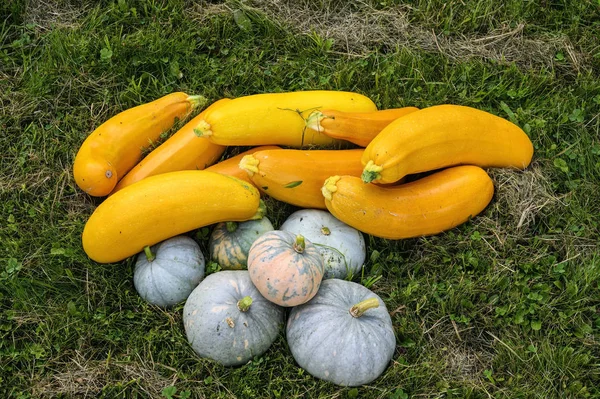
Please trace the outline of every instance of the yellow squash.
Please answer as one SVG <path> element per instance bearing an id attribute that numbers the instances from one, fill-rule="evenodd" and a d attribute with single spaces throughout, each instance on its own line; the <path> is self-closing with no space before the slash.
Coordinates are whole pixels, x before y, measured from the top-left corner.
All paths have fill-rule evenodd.
<path id="1" fill-rule="evenodd" d="M 343 174 L 360 176 L 362 166 L 360 161 L 363 149 L 345 150 L 306 150 L 280 149 L 274 150 L 260 151 L 242 158 L 239 167 L 247 172 L 255 186 L 268 195 L 278 200 L 300 207 L 325 209 L 325 203 L 321 193 L 321 188 L 325 179 L 334 174 Z"/>
<path id="2" fill-rule="evenodd" d="M 383 129 L 365 149 L 362 159 L 364 170 L 361 178 L 366 182 L 392 183 L 409 174 L 429 171 L 460 164 L 469 164 L 484 167 L 508 167 L 522 169 L 528 166 L 531 161 L 533 153 L 533 145 L 524 131 L 516 125 L 507 120 L 484 111 L 469 107 L 454 105 L 439 105 L 413 112 L 396 120 Z"/>
<path id="3" fill-rule="evenodd" d="M 262 217 L 263 209 L 259 207 L 260 194 L 254 186 L 233 177 L 206 171 L 176 171 L 148 177 L 115 193 L 98 206 L 86 224 L 82 236 L 83 248 L 90 258 L 100 263 L 118 262 L 143 250 L 145 246 L 153 245 L 166 239 L 204 226 L 223 221 L 242 221 Z"/>
<path id="4" fill-rule="evenodd" d="M 277 146 L 258 146 L 222 161 L 215 164 L 205 169 L 208 171 L 224 174 L 238 178 L 247 182 L 254 185 L 247 172 L 239 168 L 239 164 L 243 157 L 247 155 L 253 154 L 258 151 L 268 150 L 275 149 L 282 149 Z"/>
<path id="5" fill-rule="evenodd" d="M 295 92 L 260 94 L 236 98 L 218 109 L 207 113 L 204 119 L 198 123 L 196 130 L 197 134 L 209 137 L 216 144 L 232 146 L 284 145 L 297 148 L 313 145 L 330 145 L 338 142 L 323 134 L 307 128 L 305 120 L 311 112 L 321 109 L 335 109 L 347 112 L 368 112 L 376 110 L 375 104 L 367 97 L 353 92 L 333 91 L 299 91 Z"/>
<path id="6" fill-rule="evenodd" d="M 306 123 L 308 128 L 323 133 L 332 138 L 349 141 L 362 147 L 366 147 L 381 130 L 395 120 L 412 112 L 418 111 L 417 107 L 405 107 L 367 112 L 346 112 L 335 110 L 329 110 L 315 111 L 308 116 Z"/>
<path id="7" fill-rule="evenodd" d="M 106 196 L 113 190 L 117 183 L 142 157 L 142 150 L 152 142 L 157 140 L 161 134 L 171 128 L 177 119 L 185 119 L 195 107 L 203 105 L 206 100 L 200 96 L 190 96 L 181 92 L 175 92 L 151 102 L 125 110 L 102 124 L 91 133 L 82 144 L 75 158 L 73 169 L 74 177 L 78 186 L 87 193 L 94 196 Z"/>
<path id="8" fill-rule="evenodd" d="M 484 170 L 476 166 L 467 165 L 449 168 L 412 182 L 392 187 L 383 187 L 372 184 L 365 184 L 359 177 L 345 176 L 332 176 L 325 181 L 322 190 L 327 208 L 335 217 L 347 224 L 365 233 L 388 239 L 401 239 L 436 234 L 460 225 L 479 213 L 486 207 L 491 200 L 494 191 L 493 182 Z"/>
<path id="9" fill-rule="evenodd" d="M 219 160 L 226 147 L 213 143 L 206 138 L 197 136 L 194 132 L 194 128 L 209 110 L 217 108 L 226 103 L 230 99 L 222 99 L 215 102 L 186 124 L 163 143 L 151 152 L 128 172 L 118 183 L 111 193 L 113 193 L 142 179 L 151 176 L 168 172 L 182 170 L 202 170 Z"/>

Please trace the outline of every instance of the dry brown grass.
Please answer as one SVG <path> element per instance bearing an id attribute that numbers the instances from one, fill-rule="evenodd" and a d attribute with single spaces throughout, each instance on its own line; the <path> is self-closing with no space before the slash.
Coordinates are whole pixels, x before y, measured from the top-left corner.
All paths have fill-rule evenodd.
<path id="1" fill-rule="evenodd" d="M 535 164 L 523 171 L 516 171 L 505 169 L 494 169 L 488 171 L 494 180 L 496 197 L 493 205 L 504 218 L 506 227 L 512 226 L 517 233 L 535 222 L 542 215 L 564 205 L 560 197 L 554 194 L 548 178 L 540 165 Z"/>
<path id="2" fill-rule="evenodd" d="M 166 368 L 169 373 L 174 372 L 172 368 L 154 363 L 148 363 L 138 357 L 137 360 L 127 361 L 120 361 L 111 359 L 99 361 L 86 358 L 81 352 L 75 352 L 68 362 L 53 365 L 55 372 L 49 372 L 48 376 L 34 384 L 32 390 L 33 397 L 42 399 L 47 398 L 66 397 L 89 398 L 97 397 L 106 385 L 127 383 L 135 385 L 141 391 L 151 398 L 160 398 L 162 389 L 175 383 L 177 379 L 177 374 L 172 378 L 168 378 L 160 374 L 160 368 Z"/>
<path id="3" fill-rule="evenodd" d="M 405 48 L 445 54 L 449 58 L 461 61 L 474 58 L 478 58 L 500 62 L 514 62 L 526 68 L 554 65 L 554 56 L 559 51 L 565 51 L 571 65 L 577 70 L 587 66 L 587 57 L 576 50 L 568 37 L 552 35 L 538 35 L 534 37 L 524 35 L 525 24 L 520 24 L 513 28 L 507 23 L 502 27 L 483 36 L 469 36 L 465 35 L 447 36 L 439 32 L 432 31 L 410 22 L 408 5 L 392 6 L 379 10 L 363 2 L 324 2 L 277 0 L 253 0 L 251 11 L 256 11 L 305 35 L 317 35 L 334 40 L 333 50 L 352 56 L 362 56 L 371 52 L 378 48 Z M 208 7 L 204 12 L 208 14 L 223 10 L 226 6 L 220 5 Z"/>
<path id="4" fill-rule="evenodd" d="M 25 23 L 30 24 L 34 24 L 39 28 L 45 30 L 49 30 L 53 28 L 75 28 L 79 26 L 82 16 L 95 4 L 92 2 L 65 0 L 32 0 L 28 2 L 26 12 L 26 19 Z"/>

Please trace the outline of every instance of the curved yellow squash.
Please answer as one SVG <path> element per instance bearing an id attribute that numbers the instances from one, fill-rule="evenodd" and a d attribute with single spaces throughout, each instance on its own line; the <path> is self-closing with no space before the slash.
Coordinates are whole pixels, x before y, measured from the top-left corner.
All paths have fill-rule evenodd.
<path id="1" fill-rule="evenodd" d="M 142 157 L 142 149 L 158 139 L 161 134 L 172 127 L 177 119 L 186 118 L 195 107 L 205 103 L 205 99 L 200 96 L 190 96 L 182 92 L 176 92 L 162 97 L 154 101 L 128 109 L 114 116 L 102 124 L 91 133 L 82 144 L 75 158 L 73 169 L 74 178 L 78 186 L 87 193 L 93 196 L 104 196 L 109 194 L 119 181 Z"/>
<path id="2" fill-rule="evenodd" d="M 365 147 L 388 125 L 395 120 L 408 114 L 420 110 L 415 107 L 404 107 L 367 112 L 360 112 L 354 113 L 335 110 L 329 110 L 315 111 L 308 116 L 307 123 L 307 127 L 314 130 L 321 132 L 330 137 L 351 142 L 360 146 Z"/>
<path id="3" fill-rule="evenodd" d="M 159 146 L 151 152 L 128 172 L 118 183 L 111 194 L 142 179 L 155 175 L 180 170 L 202 170 L 219 160 L 226 147 L 215 144 L 203 137 L 196 136 L 193 130 L 198 122 L 209 110 L 220 107 L 229 100 L 225 98 L 215 102 L 191 120 Z"/>
<path id="4" fill-rule="evenodd" d="M 399 239 L 436 234 L 460 225 L 479 213 L 486 207 L 491 200 L 494 191 L 493 182 L 484 170 L 475 166 L 467 165 L 446 169 L 413 182 L 392 187 L 382 187 L 372 184 L 365 184 L 359 177 L 345 176 L 333 176 L 327 179 L 322 189 L 327 208 L 336 218 L 361 231 L 375 236 L 390 239 Z"/>
<path id="5" fill-rule="evenodd" d="M 365 149 L 362 159 L 364 168 L 362 177 L 365 182 L 392 183 L 409 174 L 431 171 L 453 165 L 466 164 L 488 167 L 509 167 L 523 169 L 530 164 L 533 154 L 533 145 L 525 132 L 516 125 L 507 120 L 484 111 L 469 107 L 454 105 L 439 105 L 413 112 L 394 121 L 382 130 Z"/>
<path id="6" fill-rule="evenodd" d="M 349 112 L 368 112 L 376 110 L 376 105 L 366 96 L 351 92 L 335 91 L 299 91 L 295 92 L 260 94 L 236 98 L 218 109 L 206 114 L 204 120 L 199 123 L 196 129 L 196 134 L 208 136 L 214 143 L 231 146 L 283 145 L 297 148 L 313 145 L 329 145 L 339 142 L 323 134 L 306 127 L 306 119 L 311 112 L 321 109 L 333 109 Z"/>
<path id="7" fill-rule="evenodd" d="M 334 174 L 342 174 L 360 176 L 362 168 L 360 160 L 363 149 L 341 150 L 309 150 L 279 149 L 258 151 L 253 154 L 244 156 L 240 162 L 239 167 L 247 172 L 255 186 L 268 195 L 278 200 L 300 207 L 325 209 L 325 204 L 321 192 L 321 188 L 326 178 Z"/>
<path id="8" fill-rule="evenodd" d="M 88 220 L 82 235 L 83 248 L 90 258 L 100 263 L 118 262 L 143 250 L 145 246 L 152 245 L 174 236 L 208 225 L 223 221 L 242 221 L 260 217 L 262 212 L 259 208 L 260 194 L 254 186 L 233 177 L 206 171 L 176 171 L 149 177 L 119 191 L 100 204 Z"/>

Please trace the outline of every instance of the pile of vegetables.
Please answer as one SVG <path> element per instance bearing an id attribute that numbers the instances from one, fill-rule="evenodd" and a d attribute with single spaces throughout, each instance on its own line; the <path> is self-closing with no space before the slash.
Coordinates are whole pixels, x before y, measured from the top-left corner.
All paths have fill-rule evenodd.
<path id="1" fill-rule="evenodd" d="M 176 93 L 122 112 L 99 126 L 83 143 L 74 162 L 75 183 L 89 195 L 107 197 L 91 215 L 82 233 L 83 250 L 97 263 L 115 263 L 137 255 L 133 282 L 142 299 L 164 308 L 184 301 L 184 328 L 191 346 L 197 354 L 228 366 L 240 365 L 267 351 L 284 325 L 289 348 L 298 365 L 314 376 L 344 386 L 366 385 L 383 373 L 392 358 L 396 344 L 394 328 L 384 303 L 376 294 L 351 280 L 360 274 L 366 255 L 365 234 L 394 240 L 440 233 L 464 223 L 484 210 L 493 197 L 494 183 L 483 168 L 495 167 L 525 169 L 531 161 L 534 147 L 524 131 L 507 120 L 475 108 L 447 104 L 420 109 L 413 107 L 379 110 L 369 98 L 350 91 L 304 91 L 260 94 L 213 102 L 144 158 L 143 148 L 208 101 L 202 97 Z M 300 207 L 277 230 L 266 215 L 262 195 Z M 205 277 L 205 259 L 197 243 L 187 233 L 213 224 L 208 255 L 222 270 Z M 249 150 L 221 161 L 228 146 L 251 146 Z"/>

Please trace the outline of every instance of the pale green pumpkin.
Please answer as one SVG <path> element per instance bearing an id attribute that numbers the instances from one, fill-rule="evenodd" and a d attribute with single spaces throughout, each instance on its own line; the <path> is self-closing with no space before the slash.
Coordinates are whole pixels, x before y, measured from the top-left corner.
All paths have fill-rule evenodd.
<path id="1" fill-rule="evenodd" d="M 350 280 L 359 276 L 366 257 L 366 246 L 362 233 L 335 218 L 331 213 L 318 209 L 302 209 L 291 214 L 281 226 L 280 230 L 302 235 L 317 247 L 323 258 L 325 270 L 324 279 L 334 278 Z"/>
<path id="2" fill-rule="evenodd" d="M 169 307 L 185 300 L 202 279 L 205 272 L 205 260 L 198 244 L 191 238 L 187 236 L 175 236 L 151 247 L 147 247 L 144 252 L 139 254 L 136 260 L 133 278 L 135 289 L 142 298 L 148 302 L 161 307 Z"/>
<path id="3" fill-rule="evenodd" d="M 390 363 L 396 347 L 396 341 L 391 318 L 382 299 L 362 285 L 353 282 L 337 279 L 329 279 L 323 281 L 317 294 L 309 302 L 293 308 L 288 317 L 286 335 L 289 348 L 298 365 L 315 377 L 343 386 L 355 386 L 367 384 L 381 375 Z"/>
<path id="4" fill-rule="evenodd" d="M 283 324 L 285 310 L 264 298 L 252 283 L 247 270 L 231 270 L 214 273 L 205 278 L 189 296 L 183 310 L 183 322 L 188 342 L 199 356 L 212 359 L 225 366 L 242 365 L 255 357 L 263 354 L 277 338 Z"/>

